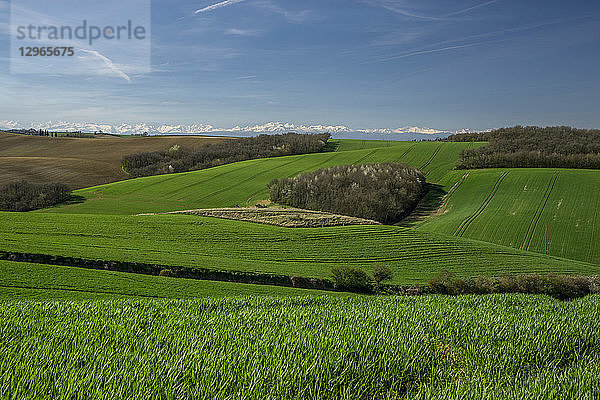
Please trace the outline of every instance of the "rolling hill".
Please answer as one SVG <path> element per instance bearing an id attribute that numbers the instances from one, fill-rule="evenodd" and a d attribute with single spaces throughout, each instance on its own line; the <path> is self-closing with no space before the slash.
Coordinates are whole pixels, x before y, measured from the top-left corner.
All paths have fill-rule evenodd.
<path id="1" fill-rule="evenodd" d="M 453 167 L 461 150 L 477 145 L 472 143 L 398 142 L 394 145 L 358 150 L 353 150 L 262 159 L 245 161 L 193 172 L 147 177 L 78 190 L 74 193 L 85 198 L 85 202 L 46 210 L 50 212 L 73 213 L 130 214 L 173 211 L 202 208 L 231 207 L 253 205 L 256 201 L 268 198 L 267 185 L 274 178 L 289 177 L 305 172 L 336 165 L 376 162 L 403 162 L 421 168 L 430 182 L 436 182 L 443 178 Z"/>
<path id="2" fill-rule="evenodd" d="M 598 236 L 592 184 L 587 186 L 583 182 L 595 182 L 600 175 L 595 171 L 582 171 L 534 169 L 455 171 L 453 167 L 461 151 L 481 144 L 473 143 L 342 141 L 335 152 L 244 161 L 199 171 L 134 179 L 78 190 L 84 202 L 25 214 L 0 213 L 0 250 L 47 254 L 106 260 L 154 263 L 166 265 L 319 277 L 327 277 L 332 266 L 343 264 L 369 269 L 377 262 L 388 264 L 395 273 L 394 283 L 404 284 L 423 283 L 446 269 L 464 276 L 546 272 L 592 274 L 600 273 L 600 266 L 594 264 L 598 251 L 593 239 Z M 437 182 L 442 193 L 447 192 L 445 204 L 438 213 L 416 222 L 416 229 L 387 226 L 359 226 L 320 228 L 286 228 L 188 215 L 135 215 L 140 214 L 194 209 L 244 206 L 268 197 L 266 186 L 271 179 L 334 165 L 384 161 L 404 162 L 421 168 L 430 182 Z"/>
<path id="3" fill-rule="evenodd" d="M 444 206 L 438 214 L 418 224 L 418 229 L 480 240 L 535 252 L 594 263 L 600 263 L 600 247 L 598 243 L 600 236 L 600 198 L 597 194 L 597 189 L 600 185 L 600 171 L 590 170 L 544 169 L 491 169 L 485 170 L 453 171 L 443 181 L 450 193 L 447 197 Z"/>
<path id="4" fill-rule="evenodd" d="M 129 177 L 121 170 L 121 160 L 124 155 L 146 151 L 164 150 L 176 144 L 187 147 L 194 147 L 229 139 L 193 136 L 120 137 L 104 135 L 91 138 L 51 137 L 32 136 L 0 132 L 0 185 L 24 179 L 32 183 L 61 182 L 73 188 L 81 188 L 123 180 Z"/>
<path id="5" fill-rule="evenodd" d="M 592 274 L 600 273 L 600 266 L 538 254 L 472 240 L 393 226 L 367 225 L 321 228 L 289 228 L 190 215 L 165 215 L 123 216 L 47 213 L 0 213 L 0 250 L 65 256 L 110 261 L 121 261 L 222 270 L 254 272 L 321 278 L 329 277 L 332 266 L 345 265 L 371 270 L 375 263 L 386 263 L 393 271 L 395 284 L 422 284 L 447 269 L 461 276 L 496 275 L 541 272 Z"/>

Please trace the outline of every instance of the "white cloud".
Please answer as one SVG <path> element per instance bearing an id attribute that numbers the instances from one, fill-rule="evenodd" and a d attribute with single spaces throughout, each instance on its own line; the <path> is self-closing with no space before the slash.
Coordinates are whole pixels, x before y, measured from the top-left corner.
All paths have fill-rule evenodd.
<path id="1" fill-rule="evenodd" d="M 245 1 L 246 0 L 226 0 L 215 4 L 207 6 L 203 8 L 196 10 L 195 13 L 196 14 L 212 11 L 216 9 L 224 7 L 238 3 Z"/>
<path id="2" fill-rule="evenodd" d="M 229 35 L 248 36 L 256 36 L 260 35 L 260 31 L 256 30 L 249 30 L 234 28 L 229 28 L 231 29 L 227 29 L 225 33 Z"/>

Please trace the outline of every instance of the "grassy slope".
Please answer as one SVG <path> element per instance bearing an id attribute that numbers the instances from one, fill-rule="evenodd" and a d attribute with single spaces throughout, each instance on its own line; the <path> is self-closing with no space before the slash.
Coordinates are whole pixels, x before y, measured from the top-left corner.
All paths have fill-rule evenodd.
<path id="1" fill-rule="evenodd" d="M 595 263 L 600 262 L 600 211 L 600 197 L 597 192 L 600 182 L 600 171 L 553 169 L 494 169 L 490 170 L 454 171 L 445 178 L 449 186 L 464 174 L 469 173 L 448 199 L 444 213 L 421 224 L 419 229 L 456 235 L 547 254 Z"/>
<path id="2" fill-rule="evenodd" d="M 172 211 L 200 208 L 231 207 L 251 204 L 260 199 L 268 198 L 267 185 L 274 178 L 293 176 L 303 172 L 336 165 L 385 161 L 404 162 L 422 168 L 429 181 L 435 182 L 443 178 L 452 168 L 461 150 L 474 144 L 470 143 L 400 142 L 388 147 L 283 157 L 246 161 L 193 172 L 150 177 L 115 183 L 81 190 L 76 193 L 86 198 L 85 203 L 46 210 L 52 212 L 114 214 L 129 214 Z"/>
<path id="3" fill-rule="evenodd" d="M 0 300 L 23 299 L 43 300 L 66 299 L 72 300 L 89 299 L 108 299 L 136 297 L 181 298 L 208 296 L 217 297 L 239 295 L 311 295 L 313 294 L 348 295 L 341 293 L 327 292 L 270 286 L 192 280 L 142 275 L 118 272 L 16 262 L 0 261 Z"/>
<path id="4" fill-rule="evenodd" d="M 530 253 L 495 245 L 397 227 L 377 225 L 323 228 L 286 228 L 236 221 L 185 215 L 127 216 L 16 213 L 0 213 L 0 250 L 7 250 L 107 260 L 132 261 L 169 265 L 266 272 L 314 277 L 327 277 L 332 266 L 343 264 L 369 269 L 377 262 L 384 262 L 394 270 L 396 283 L 422 283 L 444 270 L 450 270 L 464 276 L 472 275 L 554 271 L 554 272 L 595 274 L 600 273 L 600 268 L 587 264 Z"/>
<path id="5" fill-rule="evenodd" d="M 127 175 L 121 170 L 121 160 L 124 155 L 145 151 L 164 150 L 176 144 L 187 147 L 197 147 L 209 143 L 229 139 L 191 136 L 129 137 L 106 136 L 94 138 L 56 138 L 0 133 L 0 185 L 10 182 L 24 179 L 34 183 L 45 183 L 49 181 L 60 181 L 74 188 L 87 187 L 127 179 Z"/>
<path id="6" fill-rule="evenodd" d="M 497 399 L 596 399 L 600 397 L 600 297 L 592 296 L 571 302 L 559 302 L 542 296 L 497 295 L 448 297 L 432 296 L 413 298 L 248 298 L 183 300 L 133 300 L 89 302 L 3 302 L 0 308 L 0 385 L 7 397 L 23 399 L 43 398 L 146 399 L 172 398 L 183 399 Z"/>
<path id="7" fill-rule="evenodd" d="M 399 145 L 403 145 L 408 142 L 395 141 L 375 140 L 347 139 L 330 139 L 330 142 L 334 143 L 337 147 L 337 151 L 345 151 L 360 150 L 377 148 L 382 147 L 390 147 Z"/>

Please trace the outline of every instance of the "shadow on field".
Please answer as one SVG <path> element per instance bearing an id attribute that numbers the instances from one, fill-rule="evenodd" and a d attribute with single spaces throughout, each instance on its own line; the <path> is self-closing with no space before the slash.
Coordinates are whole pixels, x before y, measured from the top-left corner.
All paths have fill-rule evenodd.
<path id="1" fill-rule="evenodd" d="M 75 195 L 73 193 L 67 201 L 60 204 L 57 206 L 70 205 L 80 204 L 83 203 L 85 201 L 85 197 L 79 195 Z"/>
<path id="2" fill-rule="evenodd" d="M 413 211 L 405 218 L 394 225 L 409 227 L 413 226 L 438 210 L 443 205 L 444 197 L 447 193 L 441 185 L 430 183 L 426 183 L 425 187 L 426 193 Z"/>

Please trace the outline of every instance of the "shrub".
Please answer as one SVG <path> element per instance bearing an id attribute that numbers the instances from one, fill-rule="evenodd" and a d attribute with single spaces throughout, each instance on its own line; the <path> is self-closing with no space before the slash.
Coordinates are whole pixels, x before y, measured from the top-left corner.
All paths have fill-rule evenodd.
<path id="1" fill-rule="evenodd" d="M 394 223 L 399 221 L 412 211 L 424 194 L 425 176 L 417 169 L 404 164 L 383 163 L 379 164 L 370 164 L 337 166 L 299 175 L 293 178 L 274 179 L 269 185 L 271 200 L 277 203 L 305 209 L 329 212 L 374 220 L 384 223 Z"/>
<path id="2" fill-rule="evenodd" d="M 542 294 L 548 295 L 561 300 L 567 300 L 581 297 L 591 294 L 600 293 L 600 278 L 589 276 L 565 275 L 556 275 L 551 273 L 546 275 L 532 274 L 505 276 L 494 278 L 489 277 L 459 278 L 452 273 L 445 271 L 429 281 L 429 289 L 431 293 L 455 295 L 472 294 L 511 293 Z"/>
<path id="3" fill-rule="evenodd" d="M 159 274 L 159 276 L 166 277 L 174 277 L 176 276 L 175 272 L 171 269 L 162 269 Z"/>
<path id="4" fill-rule="evenodd" d="M 387 265 L 379 263 L 374 265 L 373 272 L 373 278 L 376 283 L 378 286 L 384 281 L 391 280 L 393 277 L 393 272 Z"/>
<path id="5" fill-rule="evenodd" d="M 449 271 L 445 270 L 439 274 L 428 281 L 428 285 L 432 293 L 445 294 L 451 294 L 453 283 L 454 275 L 455 274 Z"/>
<path id="6" fill-rule="evenodd" d="M 44 208 L 68 201 L 71 197 L 71 190 L 65 185 L 60 183 L 34 184 L 24 181 L 19 181 L 0 186 L 0 211 L 8 211 L 21 212 Z"/>
<path id="7" fill-rule="evenodd" d="M 362 292 L 368 292 L 372 290 L 372 280 L 366 272 L 360 269 L 346 266 L 338 266 L 332 268 L 331 272 L 334 285 L 336 289 L 339 289 Z"/>

